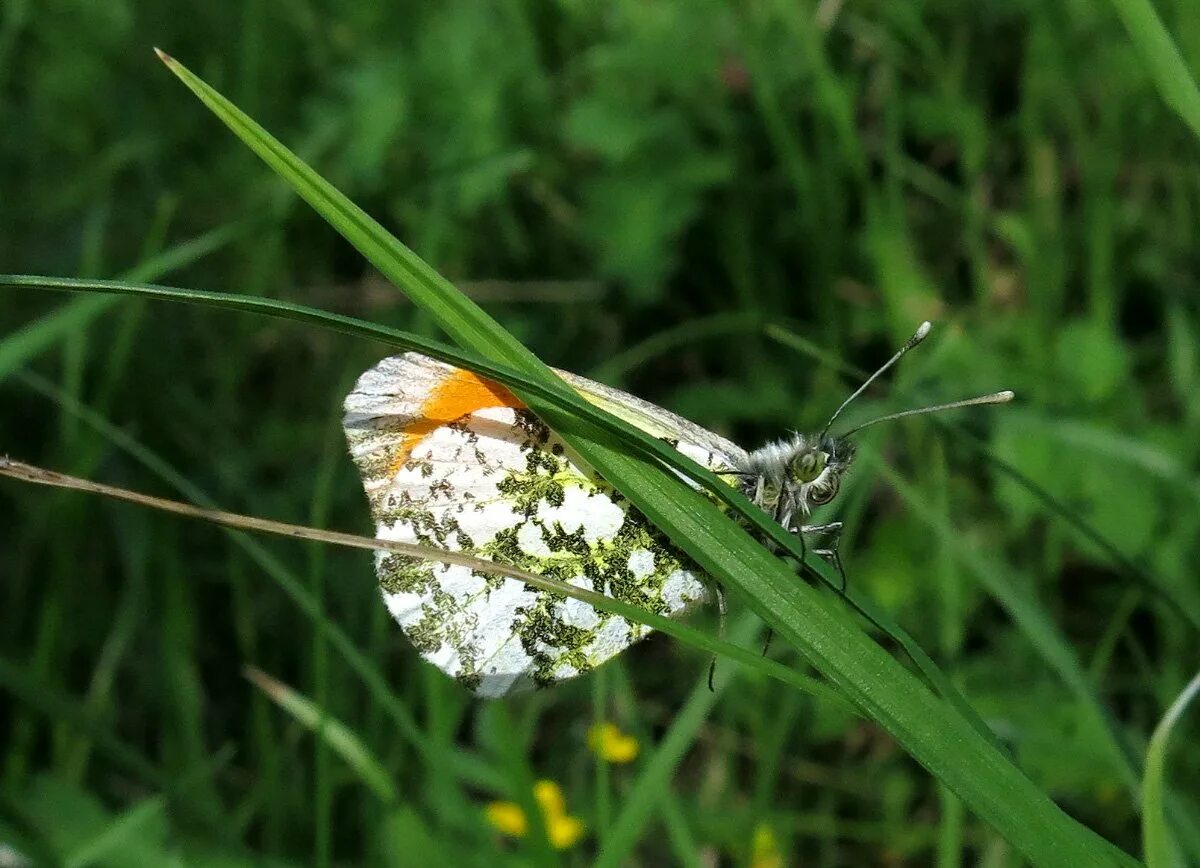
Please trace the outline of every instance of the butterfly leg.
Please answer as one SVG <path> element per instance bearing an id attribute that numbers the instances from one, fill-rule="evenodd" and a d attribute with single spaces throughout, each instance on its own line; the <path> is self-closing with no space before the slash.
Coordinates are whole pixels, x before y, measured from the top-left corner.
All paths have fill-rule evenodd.
<path id="1" fill-rule="evenodd" d="M 718 638 L 723 641 L 725 637 L 726 619 L 727 610 L 723 587 L 719 584 L 715 584 L 714 588 L 718 611 Z M 714 679 L 717 655 L 713 654 L 710 661 L 708 676 L 708 685 L 710 692 L 715 692 L 714 685 Z"/>
<path id="2" fill-rule="evenodd" d="M 802 525 L 798 530 L 799 537 L 803 542 L 805 534 L 827 534 L 830 538 L 830 546 L 820 549 L 815 549 L 814 553 L 829 560 L 838 572 L 840 580 L 840 592 L 844 594 L 847 586 L 847 577 L 840 556 L 839 550 L 841 534 L 844 524 L 840 522 L 832 522 L 827 524 L 815 525 Z"/>

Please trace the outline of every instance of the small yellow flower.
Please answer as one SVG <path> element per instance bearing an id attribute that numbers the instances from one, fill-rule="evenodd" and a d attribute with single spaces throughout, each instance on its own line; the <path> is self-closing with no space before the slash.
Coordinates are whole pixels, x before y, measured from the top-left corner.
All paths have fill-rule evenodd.
<path id="1" fill-rule="evenodd" d="M 585 828 L 583 824 L 578 818 L 567 815 L 559 815 L 546 818 L 548 840 L 554 848 L 561 850 L 569 848 L 579 841 L 584 836 Z"/>
<path id="2" fill-rule="evenodd" d="M 513 837 L 522 837 L 527 833 L 528 825 L 526 817 L 520 806 L 512 802 L 494 801 L 487 805 L 485 811 L 486 818 L 491 825 L 503 834 Z"/>
<path id="3" fill-rule="evenodd" d="M 784 868 L 784 861 L 779 849 L 778 842 L 771 827 L 765 823 L 761 823 L 754 829 L 751 846 L 750 868 Z"/>
<path id="4" fill-rule="evenodd" d="M 534 786 L 534 797 L 545 817 L 553 817 L 565 815 L 565 799 L 560 787 L 552 780 L 543 779 L 536 782 Z"/>
<path id="5" fill-rule="evenodd" d="M 534 788 L 534 797 L 541 810 L 548 840 L 555 849 L 566 849 L 578 842 L 585 832 L 585 826 L 579 819 L 566 813 L 565 799 L 559 786 L 551 780 L 538 780 Z M 513 837 L 524 837 L 528 831 L 528 820 L 522 808 L 514 802 L 496 801 L 488 804 L 485 809 L 485 815 L 488 822 L 501 833 Z"/>
<path id="6" fill-rule="evenodd" d="M 635 759 L 639 752 L 639 744 L 635 737 L 621 732 L 615 724 L 608 722 L 602 722 L 594 725 L 588 732 L 588 745 L 597 756 L 610 763 L 628 763 Z"/>

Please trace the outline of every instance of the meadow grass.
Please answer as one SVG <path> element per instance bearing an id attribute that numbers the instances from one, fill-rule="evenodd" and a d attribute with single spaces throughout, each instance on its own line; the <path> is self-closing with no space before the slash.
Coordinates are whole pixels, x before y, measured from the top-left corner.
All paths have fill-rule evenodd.
<path id="1" fill-rule="evenodd" d="M 387 11 L 244 3 L 235 15 L 115 2 L 76 11 L 11 3 L 0 22 L 2 270 L 173 282 L 305 302 L 437 338 L 435 320 L 392 291 L 189 99 L 147 53 L 154 42 L 180 56 L 458 284 L 492 280 L 487 309 L 543 360 L 627 387 L 751 445 L 793 427 L 817 426 L 847 391 L 836 364 L 876 361 L 925 317 L 945 325 L 898 373 L 894 394 L 947 397 L 1013 387 L 1024 406 L 967 420 L 1001 466 L 938 426 L 917 421 L 870 433 L 867 454 L 839 499 L 853 592 L 873 601 L 927 649 L 1035 783 L 1073 816 L 1129 852 L 1139 853 L 1141 760 L 1158 720 L 1200 666 L 1195 615 L 1200 370 L 1195 265 L 1196 139 L 1160 97 L 1161 69 L 1146 66 L 1126 10 L 1085 4 L 693 4 L 392 4 Z M 512 702 L 479 705 L 416 659 L 378 602 L 367 556 L 304 544 L 250 540 L 129 508 L 5 485 L 0 500 L 0 745 L 0 839 L 46 861 L 73 864 L 189 863 L 558 864 L 747 864 L 772 854 L 802 864 L 1021 865 L 1011 846 L 911 761 L 881 728 L 729 662 L 708 694 L 704 654 L 659 637 L 588 678 Z M 340 396 L 384 347 L 257 317 L 84 296 L 72 299 L 4 289 L 2 449 L 21 459 L 144 490 L 206 492 L 223 506 L 282 520 L 367 531 L 366 512 L 337 430 Z M 1153 847 L 1200 859 L 1200 755 L 1186 714 L 1151 767 L 1170 793 Z M 483 819 L 487 802 L 509 799 L 536 817 L 535 780 L 556 780 L 588 836 L 559 852 L 540 832 L 506 839 Z M 637 736 L 642 752 L 631 765 L 606 765 L 587 750 L 587 729 L 602 718 Z M 1185 64 L 1200 58 L 1200 28 L 1182 2 L 1157 6 Z M 307 711 L 290 716 L 240 675 L 249 664 L 285 684 Z M 587 299 L 529 291 L 545 280 L 599 282 Z M 364 777 L 336 748 L 348 736 L 392 785 Z M 1071 512 L 1069 522 L 1001 468 L 1022 472 Z M 780 346 L 780 330 L 821 348 L 824 362 Z M 743 611 L 731 634 L 753 648 L 761 628 Z M 777 640 L 771 655 L 795 668 L 797 652 Z"/>

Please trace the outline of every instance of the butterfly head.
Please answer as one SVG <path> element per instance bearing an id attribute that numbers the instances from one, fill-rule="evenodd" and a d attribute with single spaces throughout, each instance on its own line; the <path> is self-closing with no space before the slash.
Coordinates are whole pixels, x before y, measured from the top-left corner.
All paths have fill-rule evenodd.
<path id="1" fill-rule="evenodd" d="M 1013 392 L 1006 391 L 955 402 L 906 410 L 874 418 L 836 436 L 830 436 L 829 431 L 842 412 L 880 376 L 927 336 L 931 326 L 925 321 L 892 358 L 867 379 L 833 414 L 820 433 L 812 435 L 795 435 L 792 440 L 769 444 L 749 454 L 740 473 L 746 493 L 754 498 L 758 505 L 771 512 L 787 527 L 793 527 L 795 518 L 807 515 L 813 506 L 821 506 L 833 500 L 839 492 L 842 477 L 852 462 L 856 450 L 852 436 L 869 426 L 909 416 L 927 414 L 960 407 L 1008 402 L 1013 398 Z"/>
<path id="2" fill-rule="evenodd" d="M 801 511 L 807 513 L 810 506 L 819 506 L 831 502 L 839 491 L 842 476 L 848 469 L 854 455 L 854 446 L 848 439 L 817 435 L 797 436 L 792 444 L 792 453 L 785 461 L 785 477 Z"/>
<path id="3" fill-rule="evenodd" d="M 785 526 L 792 527 L 795 519 L 806 517 L 814 506 L 821 506 L 833 500 L 839 491 L 842 477 L 849 467 L 854 455 L 854 444 L 845 438 L 816 434 L 796 434 L 791 439 L 766 445 L 748 454 L 740 471 L 744 491 L 760 506 L 777 517 Z"/>

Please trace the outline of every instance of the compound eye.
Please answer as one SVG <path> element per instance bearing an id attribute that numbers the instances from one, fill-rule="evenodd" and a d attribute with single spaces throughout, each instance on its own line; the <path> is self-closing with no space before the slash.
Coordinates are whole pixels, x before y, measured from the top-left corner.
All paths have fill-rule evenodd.
<path id="1" fill-rule="evenodd" d="M 816 505 L 823 505 L 831 501 L 837 495 L 840 484 L 838 477 L 831 475 L 829 481 L 819 486 L 814 486 L 810 488 L 808 494 L 810 502 Z"/>
<path id="2" fill-rule="evenodd" d="M 824 469 L 827 459 L 827 453 L 813 449 L 801 453 L 792 460 L 792 472 L 796 479 L 802 483 L 807 483 L 817 478 Z"/>

